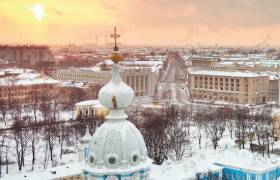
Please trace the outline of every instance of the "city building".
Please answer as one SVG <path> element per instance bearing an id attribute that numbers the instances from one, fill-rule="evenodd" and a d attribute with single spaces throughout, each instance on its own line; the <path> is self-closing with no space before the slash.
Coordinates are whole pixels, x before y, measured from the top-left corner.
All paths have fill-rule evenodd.
<path id="1" fill-rule="evenodd" d="M 25 65 L 27 64 L 34 65 L 38 62 L 43 61 L 54 61 L 54 59 L 49 47 L 44 45 L 0 45 L 0 59 L 4 60 L 17 65 Z"/>
<path id="2" fill-rule="evenodd" d="M 240 71 L 247 72 L 245 71 L 258 72 L 271 72 L 278 73 L 280 70 L 280 62 L 279 60 L 267 59 L 263 57 L 257 59 L 253 57 L 226 57 L 220 56 L 222 57 L 211 56 L 195 55 L 193 56 L 186 56 L 187 62 L 186 60 L 186 64 L 188 67 L 204 69 L 219 71 Z"/>
<path id="3" fill-rule="evenodd" d="M 121 76 L 125 83 L 132 87 L 135 92 L 135 96 L 152 96 L 154 92 L 156 84 L 158 83 L 159 74 L 157 70 L 158 68 L 145 67 L 137 66 L 139 67 L 134 66 L 130 66 L 126 65 L 127 66 L 121 66 L 121 71 L 120 69 Z M 110 70 L 111 68 L 109 64 L 109 67 L 78 68 L 65 70 L 57 70 L 53 77 L 58 80 L 64 80 L 79 81 L 99 84 L 100 85 L 104 85 L 109 82 L 111 75 Z"/>
<path id="4" fill-rule="evenodd" d="M 105 118 L 108 114 L 109 113 L 108 109 L 101 105 L 99 101 L 97 100 L 85 100 L 87 101 L 82 101 L 75 104 L 74 115 L 74 119 L 81 118 L 87 118 L 96 117 Z"/>
<path id="5" fill-rule="evenodd" d="M 33 70 L 25 69 L 4 69 L 0 71 L 0 100 L 6 103 L 10 103 L 14 102 L 21 103 L 26 103 L 31 101 L 32 99 L 37 98 L 47 92 L 49 96 L 54 97 L 57 93 L 57 86 L 59 81 L 53 79 L 46 76 L 40 74 Z"/>
<path id="6" fill-rule="evenodd" d="M 206 68 L 210 68 L 218 64 L 219 60 L 218 61 L 217 57 L 200 56 L 191 56 L 190 58 L 191 62 L 191 66 L 193 67 Z"/>
<path id="7" fill-rule="evenodd" d="M 280 82 L 279 77 L 271 76 L 269 78 L 269 99 L 270 101 L 274 101 L 279 105 L 280 105 L 279 98 L 280 83 L 278 82 Z"/>
<path id="8" fill-rule="evenodd" d="M 248 104 L 253 105 L 266 103 L 270 101 L 269 96 L 269 76 L 251 72 L 235 72 L 221 71 L 201 70 L 189 69 L 188 73 L 190 98 L 193 100 L 201 100 L 211 102 L 220 101 L 237 104 Z"/>
<path id="9" fill-rule="evenodd" d="M 71 106 L 80 101 L 88 99 L 96 99 L 98 95 L 98 93 L 101 87 L 99 84 L 93 83 L 80 82 L 70 81 L 60 81 L 57 87 L 57 91 L 60 102 L 65 104 L 65 105 L 69 104 Z"/>

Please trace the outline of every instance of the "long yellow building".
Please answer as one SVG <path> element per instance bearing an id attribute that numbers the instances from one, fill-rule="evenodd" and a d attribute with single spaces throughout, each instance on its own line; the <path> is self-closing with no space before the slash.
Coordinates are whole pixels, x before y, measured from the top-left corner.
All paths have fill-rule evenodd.
<path id="1" fill-rule="evenodd" d="M 188 73 L 189 81 L 189 90 L 191 99 L 196 100 L 213 101 L 221 101 L 230 103 L 241 104 L 253 104 L 251 105 L 266 103 L 270 101 L 269 96 L 269 76 L 256 73 L 248 72 L 232 72 L 222 71 L 202 70 L 196 69 L 198 70 L 189 69 Z"/>

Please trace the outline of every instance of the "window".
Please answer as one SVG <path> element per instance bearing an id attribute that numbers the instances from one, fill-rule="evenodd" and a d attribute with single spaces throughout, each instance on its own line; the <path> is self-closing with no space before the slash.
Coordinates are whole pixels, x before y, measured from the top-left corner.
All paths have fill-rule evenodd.
<path id="1" fill-rule="evenodd" d="M 118 180 L 118 177 L 114 176 L 110 176 L 105 179 L 107 180 Z"/>
<path id="2" fill-rule="evenodd" d="M 141 174 L 137 173 L 135 175 L 134 174 L 132 179 L 137 180 L 143 179 L 141 178 Z"/>
<path id="3" fill-rule="evenodd" d="M 134 155 L 132 159 L 134 161 L 132 162 L 137 162 L 139 158 L 138 157 L 137 155 Z"/>
<path id="4" fill-rule="evenodd" d="M 114 157 L 110 157 L 112 158 L 109 158 L 109 163 L 111 164 L 115 164 L 116 163 L 116 159 Z"/>
<path id="5" fill-rule="evenodd" d="M 91 156 L 90 158 L 90 162 L 92 165 L 95 161 L 95 160 L 94 156 Z"/>

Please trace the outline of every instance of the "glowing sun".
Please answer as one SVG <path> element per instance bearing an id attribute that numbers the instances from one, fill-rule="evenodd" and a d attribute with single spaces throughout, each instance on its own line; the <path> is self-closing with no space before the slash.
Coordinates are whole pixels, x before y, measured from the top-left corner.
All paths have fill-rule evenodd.
<path id="1" fill-rule="evenodd" d="M 31 10 L 35 19 L 37 19 L 39 21 L 43 20 L 45 16 L 44 7 L 42 4 L 38 3 L 35 4 L 34 3 L 31 7 Z"/>

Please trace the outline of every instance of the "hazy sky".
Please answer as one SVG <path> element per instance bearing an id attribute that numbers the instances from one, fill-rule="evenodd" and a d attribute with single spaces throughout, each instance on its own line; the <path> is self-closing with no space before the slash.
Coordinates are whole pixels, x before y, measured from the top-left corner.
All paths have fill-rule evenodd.
<path id="1" fill-rule="evenodd" d="M 120 42 L 134 44 L 167 45 L 177 45 L 194 44 L 211 45 L 215 44 L 224 45 L 255 45 L 267 39 L 269 44 L 280 46 L 280 0 L 0 0 L 0 43 L 68 43 L 95 42 L 95 37 L 98 36 L 98 43 L 105 43 L 105 36 L 110 34 L 114 26 L 118 27 L 122 37 Z"/>

